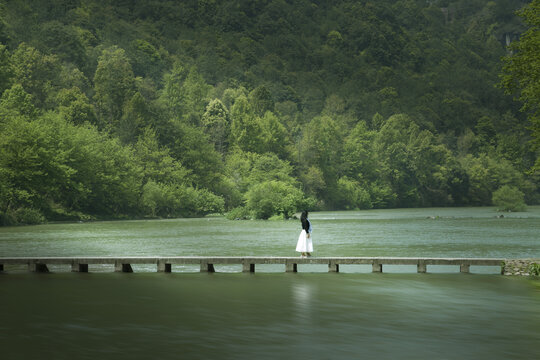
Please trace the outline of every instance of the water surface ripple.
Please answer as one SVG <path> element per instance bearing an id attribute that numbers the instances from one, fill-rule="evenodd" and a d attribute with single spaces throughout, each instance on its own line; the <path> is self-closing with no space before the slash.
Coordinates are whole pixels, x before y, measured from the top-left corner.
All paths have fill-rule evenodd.
<path id="1" fill-rule="evenodd" d="M 98 268 L 86 274 L 70 273 L 68 269 L 53 269 L 53 274 L 28 273 L 22 269 L 9 269 L 0 275 L 0 346 L 2 358 L 13 359 L 332 359 L 540 359 L 540 288 L 538 281 L 483 273 L 484 269 L 471 269 L 474 274 L 460 274 L 458 269 L 428 267 L 428 274 L 417 274 L 415 267 L 387 267 L 384 274 L 372 274 L 370 267 L 343 266 L 340 273 L 327 273 L 327 266 L 300 266 L 297 274 L 284 273 L 283 266 L 260 266 L 255 274 L 244 274 L 239 267 L 221 267 L 216 274 L 199 273 L 196 267 L 174 266 L 172 274 L 156 273 L 155 266 L 141 266 L 132 274 L 113 273 L 110 268 Z M 315 255 L 323 256 L 539 257 L 540 208 L 532 207 L 528 212 L 507 214 L 502 218 L 491 208 L 390 210 L 381 211 L 313 213 Z M 190 255 L 251 256 L 295 256 L 294 248 L 300 228 L 298 221 L 227 221 L 220 217 L 193 219 L 103 222 L 0 228 L 0 256 L 186 256 Z"/>

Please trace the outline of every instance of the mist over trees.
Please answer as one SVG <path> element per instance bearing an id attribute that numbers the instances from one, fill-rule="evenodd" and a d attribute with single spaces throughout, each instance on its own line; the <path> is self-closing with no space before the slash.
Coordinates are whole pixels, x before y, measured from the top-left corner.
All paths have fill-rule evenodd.
<path id="1" fill-rule="evenodd" d="M 22 0 L 0 2 L 0 225 L 56 220 L 80 220 L 110 218 L 182 217 L 229 212 L 229 218 L 289 217 L 299 210 L 490 205 L 503 202 L 514 193 L 520 204 L 539 204 L 538 58 L 539 1 L 423 0 L 372 1 L 198 0 L 182 1 Z"/>

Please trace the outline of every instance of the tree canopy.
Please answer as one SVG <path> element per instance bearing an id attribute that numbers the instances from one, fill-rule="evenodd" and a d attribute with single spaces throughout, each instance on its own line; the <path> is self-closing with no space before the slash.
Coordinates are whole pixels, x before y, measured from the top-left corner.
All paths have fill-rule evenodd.
<path id="1" fill-rule="evenodd" d="M 230 211 L 230 218 L 286 218 L 303 209 L 361 209 L 399 207 L 491 205 L 509 194 L 528 204 L 539 203 L 540 87 L 539 1 L 503 0 L 387 0 L 291 1 L 277 0 L 185 1 L 21 0 L 0 2 L 0 225 L 32 223 L 48 220 L 196 216 Z"/>

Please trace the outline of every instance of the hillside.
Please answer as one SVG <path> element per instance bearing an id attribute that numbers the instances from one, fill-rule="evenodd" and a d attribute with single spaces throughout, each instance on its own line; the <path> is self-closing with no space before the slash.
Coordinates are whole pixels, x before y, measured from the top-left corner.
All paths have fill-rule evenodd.
<path id="1" fill-rule="evenodd" d="M 529 119 L 519 111 L 520 106 L 498 86 L 507 45 L 519 39 L 526 27 L 514 12 L 528 3 L 516 0 L 486 1 L 476 0 L 326 1 L 244 0 L 152 1 L 2 0 L 0 8 L 0 224 L 32 223 L 45 220 L 111 218 L 196 216 L 232 210 L 231 218 L 289 216 L 299 209 L 360 209 L 398 207 L 492 205 L 493 193 L 509 191 L 522 202 L 539 203 L 538 173 L 530 171 L 538 157 L 532 146 Z"/>

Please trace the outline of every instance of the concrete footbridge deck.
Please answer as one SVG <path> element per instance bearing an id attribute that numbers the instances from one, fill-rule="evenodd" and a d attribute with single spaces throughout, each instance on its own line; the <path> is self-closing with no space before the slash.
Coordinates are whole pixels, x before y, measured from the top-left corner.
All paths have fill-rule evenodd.
<path id="1" fill-rule="evenodd" d="M 156 265 L 156 272 L 172 272 L 172 265 L 199 265 L 201 272 L 215 272 L 215 265 L 242 265 L 242 272 L 255 272 L 256 265 L 269 264 L 283 264 L 285 272 L 298 272 L 298 265 L 307 265 L 312 264 L 327 265 L 329 272 L 340 272 L 340 265 L 372 265 L 372 272 L 378 273 L 383 272 L 383 265 L 416 265 L 418 273 L 426 273 L 429 265 L 450 265 L 459 266 L 460 272 L 468 274 L 471 266 L 495 266 L 501 268 L 501 274 L 507 261 L 513 261 L 517 259 L 487 258 L 425 258 L 403 257 L 298 257 L 234 256 L 184 256 L 162 257 L 84 257 L 0 257 L 0 271 L 5 271 L 9 265 L 20 265 L 27 266 L 29 271 L 36 272 L 49 272 L 48 265 L 66 265 L 71 266 L 71 272 L 89 272 L 89 265 L 114 265 L 114 272 L 133 272 L 132 265 Z"/>

